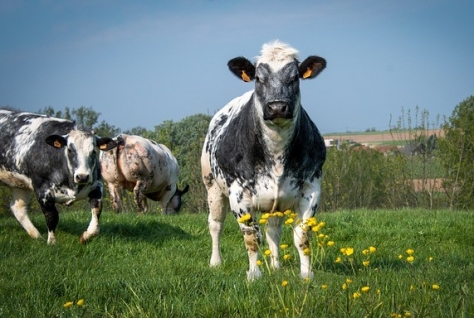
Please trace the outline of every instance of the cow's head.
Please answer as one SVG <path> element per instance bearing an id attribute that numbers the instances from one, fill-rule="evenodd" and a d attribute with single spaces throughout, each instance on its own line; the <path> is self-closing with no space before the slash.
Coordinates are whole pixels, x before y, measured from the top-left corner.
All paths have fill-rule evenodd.
<path id="1" fill-rule="evenodd" d="M 175 193 L 173 196 L 170 200 L 166 207 L 166 211 L 165 214 L 171 214 L 178 213 L 181 207 L 182 203 L 182 195 L 183 195 L 189 191 L 189 185 L 186 185 L 183 190 L 179 190 L 178 186 Z"/>
<path id="2" fill-rule="evenodd" d="M 106 137 L 101 138 L 96 136 L 91 132 L 80 130 L 72 130 L 66 135 L 51 135 L 46 138 L 46 143 L 58 149 L 64 148 L 68 167 L 72 175 L 73 175 L 74 183 L 81 184 L 91 183 L 95 177 L 94 171 L 98 163 L 98 156 L 97 147 L 101 150 L 107 151 L 117 146 L 116 142 L 110 138 Z"/>
<path id="3" fill-rule="evenodd" d="M 228 62 L 228 66 L 232 73 L 247 83 L 255 79 L 255 91 L 257 110 L 262 117 L 264 121 L 269 121 L 274 124 L 281 125 L 297 117 L 299 111 L 300 101 L 299 79 L 311 79 L 317 76 L 326 66 L 326 60 L 317 56 L 311 56 L 300 63 L 297 55 L 298 51 L 283 43 L 277 41 L 263 46 L 261 53 L 255 64 L 251 63 L 248 59 L 241 57 L 234 58 Z"/>

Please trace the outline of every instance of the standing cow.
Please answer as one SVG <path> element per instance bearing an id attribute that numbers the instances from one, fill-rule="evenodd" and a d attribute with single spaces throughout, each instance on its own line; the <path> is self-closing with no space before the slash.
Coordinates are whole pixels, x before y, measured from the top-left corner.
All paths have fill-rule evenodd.
<path id="1" fill-rule="evenodd" d="M 0 110 L 0 142 L 2 146 L 0 152 L 0 181 L 11 189 L 12 199 L 10 206 L 12 211 L 16 218 L 31 237 L 36 238 L 41 236 L 27 215 L 27 204 L 33 191 L 45 216 L 48 232 L 48 244 L 56 243 L 55 232 L 59 219 L 56 203 L 70 205 L 77 200 L 88 198 L 91 206 L 92 217 L 87 229 L 80 238 L 80 242 L 84 243 L 99 232 L 99 219 L 102 208 L 102 198 L 103 186 L 100 176 L 100 170 L 97 147 L 106 150 L 117 146 L 111 138 L 98 138 L 93 132 L 79 129 L 71 121 L 34 114 L 7 110 Z"/>
<path id="2" fill-rule="evenodd" d="M 208 220 L 212 244 L 211 266 L 221 265 L 222 260 L 220 249 L 220 239 L 229 203 L 233 215 L 238 219 L 248 253 L 249 263 L 248 279 L 252 280 L 261 276 L 257 262 L 259 245 L 261 244 L 261 234 L 256 217 L 256 212 L 280 212 L 291 210 L 297 213 L 300 222 L 294 228 L 294 243 L 299 253 L 301 277 L 310 279 L 313 275 L 309 256 L 305 255 L 304 250 L 309 247 L 309 234 L 302 224 L 315 214 L 320 199 L 322 170 L 326 155 L 324 141 L 315 125 L 300 104 L 299 80 L 315 78 L 326 67 L 326 61 L 322 57 L 310 56 L 301 63 L 297 59 L 297 51 L 282 42 L 276 42 L 264 45 L 255 65 L 242 56 L 228 61 L 229 70 L 245 82 L 255 80 L 255 88 L 230 102 L 213 117 L 204 143 L 201 160 L 203 178 L 208 194 L 209 216 Z M 279 268 L 278 251 L 282 225 L 282 218 L 269 218 L 266 236 L 271 252 L 271 264 L 273 268 Z M 240 218 L 248 214 L 252 215 L 250 219 Z"/>
<path id="3" fill-rule="evenodd" d="M 163 213 L 168 214 L 177 213 L 180 209 L 182 203 L 181 196 L 189 190 L 188 184 L 182 191 L 178 189 L 179 166 L 176 159 L 168 148 L 164 145 L 139 136 L 122 134 L 113 139 L 118 143 L 118 148 L 105 152 L 101 152 L 100 158 L 103 178 L 108 184 L 109 192 L 114 210 L 119 213 L 122 208 L 122 204 L 120 192 L 122 187 L 134 193 L 134 200 L 138 208 L 139 215 L 146 212 L 148 208 L 146 198 L 156 201 L 160 201 Z"/>

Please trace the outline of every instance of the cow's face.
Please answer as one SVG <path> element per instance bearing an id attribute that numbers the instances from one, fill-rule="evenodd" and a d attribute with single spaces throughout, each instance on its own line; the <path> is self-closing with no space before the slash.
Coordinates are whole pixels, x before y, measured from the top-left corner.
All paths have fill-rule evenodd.
<path id="1" fill-rule="evenodd" d="M 99 138 L 92 133 L 80 130 L 72 130 L 66 135 L 52 135 L 46 138 L 46 142 L 57 149 L 64 148 L 67 164 L 70 172 L 73 177 L 74 183 L 79 184 L 85 184 L 93 182 L 96 177 L 94 173 L 98 164 L 98 147 L 102 150 L 107 151 L 117 146 L 116 142 L 109 138 Z"/>
<path id="2" fill-rule="evenodd" d="M 300 104 L 299 79 L 310 79 L 315 77 L 325 68 L 326 64 L 325 59 L 315 56 L 310 56 L 300 64 L 297 59 L 297 51 L 284 45 L 276 48 L 272 47 L 271 51 L 264 46 L 262 54 L 258 59 L 256 65 L 252 64 L 250 61 L 243 57 L 238 57 L 233 59 L 228 62 L 229 69 L 237 76 L 246 82 L 255 80 L 255 93 L 257 109 L 264 121 L 270 121 L 274 124 L 281 125 L 290 121 L 298 115 Z"/>
<path id="3" fill-rule="evenodd" d="M 168 214 L 173 214 L 178 213 L 182 205 L 182 195 L 183 195 L 189 191 L 189 185 L 186 185 L 183 190 L 178 190 L 180 189 L 176 188 L 176 192 L 170 200 L 166 207 L 166 209 L 165 213 Z"/>

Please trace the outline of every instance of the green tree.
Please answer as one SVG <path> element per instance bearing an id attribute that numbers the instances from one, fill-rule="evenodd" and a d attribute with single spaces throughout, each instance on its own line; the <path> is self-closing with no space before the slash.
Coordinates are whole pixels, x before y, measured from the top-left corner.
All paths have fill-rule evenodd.
<path id="1" fill-rule="evenodd" d="M 445 190 L 449 200 L 449 205 L 451 209 L 470 209 L 474 208 L 474 110 L 474 96 L 470 96 L 455 107 L 451 116 L 443 125 L 445 136 L 439 140 L 440 155 L 446 172 L 446 177 L 444 183 Z"/>

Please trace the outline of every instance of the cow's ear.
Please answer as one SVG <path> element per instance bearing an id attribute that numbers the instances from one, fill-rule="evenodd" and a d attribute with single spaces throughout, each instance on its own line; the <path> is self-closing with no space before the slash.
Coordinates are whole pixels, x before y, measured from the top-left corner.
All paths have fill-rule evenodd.
<path id="1" fill-rule="evenodd" d="M 103 151 L 107 151 L 112 149 L 116 147 L 117 146 L 117 142 L 116 142 L 111 138 L 105 137 L 101 137 L 103 138 L 98 138 L 96 143 L 100 150 Z"/>
<path id="2" fill-rule="evenodd" d="M 227 64 L 231 72 L 237 76 L 237 77 L 246 82 L 249 82 L 255 79 L 255 66 L 247 59 L 243 57 L 236 57 L 238 58 L 231 59 Z"/>
<path id="3" fill-rule="evenodd" d="M 45 140 L 45 142 L 49 145 L 59 149 L 67 145 L 67 140 L 64 136 L 58 135 L 49 135 Z"/>
<path id="4" fill-rule="evenodd" d="M 323 58 L 316 56 L 310 56 L 302 62 L 299 66 L 299 70 L 300 78 L 305 79 L 310 79 L 316 77 L 326 66 L 326 60 Z"/>

